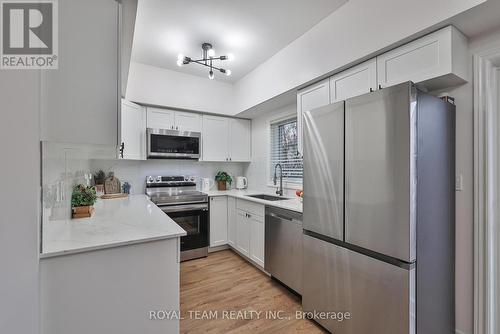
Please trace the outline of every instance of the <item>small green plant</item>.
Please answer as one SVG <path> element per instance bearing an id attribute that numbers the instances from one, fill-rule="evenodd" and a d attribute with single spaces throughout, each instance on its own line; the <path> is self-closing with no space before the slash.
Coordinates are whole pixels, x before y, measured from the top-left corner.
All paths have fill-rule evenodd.
<path id="1" fill-rule="evenodd" d="M 232 180 L 232 179 L 230 175 L 225 172 L 221 171 L 220 171 L 216 174 L 215 179 L 216 181 L 221 182 L 228 182 L 231 186 Z"/>
<path id="2" fill-rule="evenodd" d="M 102 170 L 98 170 L 94 175 L 94 183 L 97 185 L 103 185 L 106 177 L 105 172 Z"/>
<path id="3" fill-rule="evenodd" d="M 71 203 L 72 207 L 88 206 L 92 206 L 95 202 L 97 198 L 95 188 L 91 186 L 86 186 L 82 184 L 74 186 L 72 194 Z"/>

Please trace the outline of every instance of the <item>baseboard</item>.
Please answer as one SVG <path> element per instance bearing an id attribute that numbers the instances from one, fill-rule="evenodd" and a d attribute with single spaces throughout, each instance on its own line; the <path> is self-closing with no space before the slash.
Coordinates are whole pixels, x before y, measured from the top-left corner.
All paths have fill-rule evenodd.
<path id="1" fill-rule="evenodd" d="M 247 257 L 234 247 L 230 245 L 229 244 L 229 249 L 231 250 L 243 259 L 261 271 L 265 274 L 269 276 L 272 276 L 267 272 L 265 270 L 265 269 L 255 262 L 249 258 Z"/>
<path id="2" fill-rule="evenodd" d="M 227 245 L 220 245 L 222 246 L 210 247 L 208 249 L 208 253 L 209 253 L 225 250 L 229 249 L 229 246 Z"/>

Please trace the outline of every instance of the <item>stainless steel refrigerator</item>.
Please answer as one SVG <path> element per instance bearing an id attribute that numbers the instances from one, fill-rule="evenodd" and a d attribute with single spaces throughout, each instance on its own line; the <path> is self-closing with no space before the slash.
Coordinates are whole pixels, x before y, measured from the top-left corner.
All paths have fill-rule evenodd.
<path id="1" fill-rule="evenodd" d="M 455 106 L 421 91 L 408 82 L 304 113 L 304 186 L 303 241 L 304 249 L 303 282 L 303 310 L 310 313 L 318 323 L 335 334 L 437 334 L 454 333 L 454 253 L 455 191 L 454 186 L 455 164 Z"/>

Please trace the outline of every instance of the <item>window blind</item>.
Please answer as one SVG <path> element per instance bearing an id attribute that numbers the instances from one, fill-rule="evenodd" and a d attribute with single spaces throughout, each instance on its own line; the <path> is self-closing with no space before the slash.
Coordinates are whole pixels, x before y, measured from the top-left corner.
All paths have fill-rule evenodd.
<path id="1" fill-rule="evenodd" d="M 297 121 L 296 117 L 272 123 L 271 124 L 271 138 L 270 161 L 270 178 L 273 179 L 275 166 L 279 163 L 282 167 L 283 171 L 283 181 L 293 183 L 302 183 L 303 173 L 303 161 L 298 154 L 297 139 L 298 141 L 297 130 Z"/>

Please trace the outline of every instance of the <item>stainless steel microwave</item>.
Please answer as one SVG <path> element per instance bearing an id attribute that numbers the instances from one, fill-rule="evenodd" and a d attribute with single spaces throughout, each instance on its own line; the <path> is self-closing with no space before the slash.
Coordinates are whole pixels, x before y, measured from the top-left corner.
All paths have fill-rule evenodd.
<path id="1" fill-rule="evenodd" d="M 201 133 L 197 132 L 192 132 L 173 130 L 147 128 L 147 157 L 153 159 L 200 159 L 201 141 Z"/>

